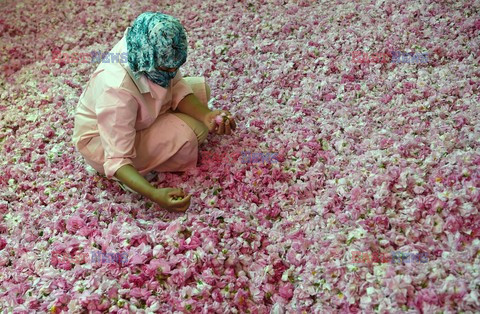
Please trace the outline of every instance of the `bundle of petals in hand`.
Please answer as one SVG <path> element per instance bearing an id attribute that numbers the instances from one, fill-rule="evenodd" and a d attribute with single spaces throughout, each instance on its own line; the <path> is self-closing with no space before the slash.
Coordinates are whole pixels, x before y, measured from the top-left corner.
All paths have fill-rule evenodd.
<path id="1" fill-rule="evenodd" d="M 221 113 L 221 114 L 217 116 L 215 120 L 218 125 L 219 125 L 223 122 L 225 122 L 233 117 L 229 116 L 224 112 Z"/>
<path id="2" fill-rule="evenodd" d="M 202 120 L 208 128 L 210 132 L 214 132 L 220 135 L 226 134 L 229 135 L 236 129 L 236 124 L 235 120 L 233 116 L 230 112 L 222 110 L 215 110 L 206 114 Z"/>

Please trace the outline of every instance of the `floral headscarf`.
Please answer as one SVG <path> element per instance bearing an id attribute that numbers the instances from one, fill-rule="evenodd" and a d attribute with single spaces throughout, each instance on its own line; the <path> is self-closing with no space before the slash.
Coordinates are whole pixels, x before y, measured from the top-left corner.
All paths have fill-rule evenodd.
<path id="1" fill-rule="evenodd" d="M 172 73 L 156 69 L 159 67 L 174 68 L 178 68 L 186 62 L 188 44 L 185 31 L 179 20 L 172 16 L 157 12 L 145 12 L 138 16 L 129 30 L 126 37 L 128 57 L 128 63 L 136 78 L 142 73 L 157 84 L 167 87 L 169 82 L 176 74 L 176 72 Z"/>

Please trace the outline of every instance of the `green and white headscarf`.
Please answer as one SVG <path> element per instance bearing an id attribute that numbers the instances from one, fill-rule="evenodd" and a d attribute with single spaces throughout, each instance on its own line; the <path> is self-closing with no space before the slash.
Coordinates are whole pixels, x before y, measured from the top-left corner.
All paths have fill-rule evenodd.
<path id="1" fill-rule="evenodd" d="M 186 62 L 187 56 L 188 44 L 185 30 L 177 18 L 172 16 L 158 12 L 145 12 L 138 16 L 129 30 L 126 37 L 128 57 L 128 64 L 137 79 L 142 72 L 151 80 L 164 87 L 168 86 L 169 82 L 177 73 L 158 70 L 158 67 L 173 68 L 178 68 Z"/>

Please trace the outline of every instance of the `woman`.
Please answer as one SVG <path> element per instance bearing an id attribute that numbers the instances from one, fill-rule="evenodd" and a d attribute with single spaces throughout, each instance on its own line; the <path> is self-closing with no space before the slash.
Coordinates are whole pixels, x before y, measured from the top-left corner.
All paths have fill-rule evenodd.
<path id="1" fill-rule="evenodd" d="M 145 12 L 136 19 L 131 27 L 127 28 L 123 37 L 110 52 L 109 56 L 128 55 L 128 62 L 116 62 L 102 63 L 98 66 L 80 97 L 75 115 L 75 125 L 72 139 L 77 149 L 91 166 L 109 179 L 113 179 L 155 202 L 170 211 L 184 212 L 190 204 L 191 197 L 178 188 L 155 188 L 143 177 L 151 171 L 163 172 L 172 171 L 183 171 L 196 166 L 198 155 L 198 145 L 203 142 L 210 131 L 220 134 L 231 134 L 236 127 L 235 122 L 228 111 L 217 110 L 213 111 L 209 110 L 207 104 L 210 97 L 210 90 L 203 77 L 184 78 L 178 68 L 186 62 L 187 54 L 187 40 L 184 28 L 176 18 L 157 12 Z M 224 120 L 216 117 L 228 115 Z"/>

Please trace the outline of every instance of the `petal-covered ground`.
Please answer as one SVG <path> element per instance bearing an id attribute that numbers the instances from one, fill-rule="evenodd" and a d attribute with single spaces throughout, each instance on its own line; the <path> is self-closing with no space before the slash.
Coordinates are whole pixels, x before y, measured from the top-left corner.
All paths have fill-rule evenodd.
<path id="1" fill-rule="evenodd" d="M 161 1 L 6 1 L 1 3 L 0 188 L 0 312 L 13 313 L 50 312 L 183 313 L 329 313 L 333 312 L 396 313 L 471 313 L 480 311 L 480 107 L 479 103 L 480 9 L 479 1 L 282 1 L 205 1 L 201 0 Z M 137 15 L 145 11 L 160 11 L 178 17 L 188 31 L 190 51 L 183 69 L 184 76 L 205 76 L 212 89 L 212 108 L 231 110 L 237 117 L 238 130 L 234 136 L 211 135 L 199 151 L 239 155 L 243 151 L 278 153 L 279 163 L 252 164 L 200 158 L 197 169 L 183 174 L 161 173 L 151 181 L 159 187 L 182 187 L 195 197 L 186 215 L 170 215 L 143 197 L 122 190 L 116 183 L 89 171 L 71 142 L 75 105 L 96 64 L 51 61 L 56 52 L 85 53 L 110 50 Z M 351 58 L 354 50 L 369 53 L 400 51 L 429 53 L 428 63 L 357 63 Z M 364 256 L 375 253 L 425 253 L 426 261 L 368 261 Z M 100 250 L 106 253 L 128 253 L 128 261 L 124 263 L 93 263 L 89 254 Z M 74 261 L 60 258 L 63 254 L 75 257 Z"/>

